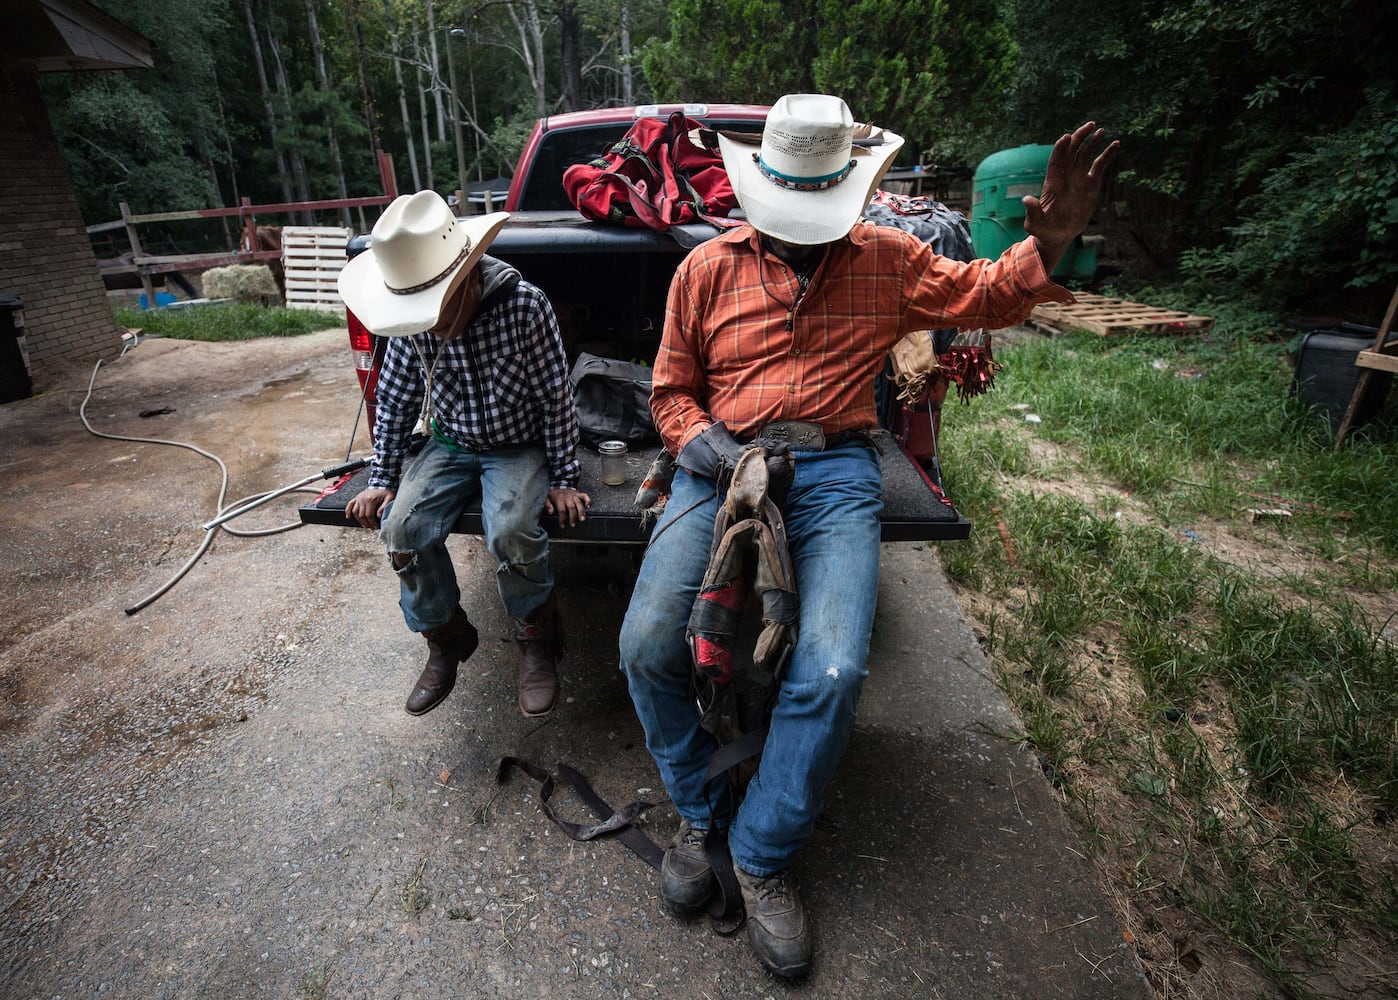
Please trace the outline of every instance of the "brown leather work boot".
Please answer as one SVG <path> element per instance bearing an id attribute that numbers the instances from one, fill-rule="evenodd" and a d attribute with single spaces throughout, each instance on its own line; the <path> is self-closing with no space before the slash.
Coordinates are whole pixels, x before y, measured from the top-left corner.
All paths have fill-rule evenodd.
<path id="1" fill-rule="evenodd" d="M 428 643 L 430 656 L 404 708 L 410 715 L 422 715 L 438 705 L 453 689 L 457 675 L 457 665 L 471 656 L 478 644 L 478 632 L 458 605 L 448 624 L 422 632 Z"/>
<path id="2" fill-rule="evenodd" d="M 563 631 L 552 593 L 544 604 L 522 621 L 518 622 L 517 640 L 522 652 L 518 680 L 518 706 L 525 717 L 540 717 L 548 714 L 554 708 L 560 692 L 557 665 L 564 652 Z"/>
<path id="3" fill-rule="evenodd" d="M 812 939 L 806 914 L 789 871 L 782 871 L 766 876 L 752 875 L 735 866 L 735 872 L 745 906 L 748 938 L 762 965 L 773 974 L 788 978 L 803 977 L 810 971 L 812 954 Z"/>

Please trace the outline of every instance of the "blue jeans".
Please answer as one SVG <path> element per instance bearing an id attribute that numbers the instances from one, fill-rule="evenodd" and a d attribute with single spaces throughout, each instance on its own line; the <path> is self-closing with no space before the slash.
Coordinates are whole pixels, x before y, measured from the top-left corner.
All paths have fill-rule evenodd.
<path id="1" fill-rule="evenodd" d="M 400 606 L 409 629 L 420 632 L 447 624 L 462 598 L 445 540 L 467 501 L 480 492 L 486 547 L 499 562 L 495 579 L 506 613 L 521 623 L 542 605 L 552 592 L 553 576 L 548 557 L 548 535 L 539 522 L 547 497 L 549 474 L 542 446 L 515 446 L 478 453 L 451 448 L 431 438 L 406 471 L 381 526 L 380 535 L 400 582 Z"/>
<path id="2" fill-rule="evenodd" d="M 797 452 L 794 481 L 783 509 L 800 602 L 799 639 L 785 669 L 759 769 L 736 813 L 723 782 L 716 781 L 707 800 L 703 786 L 705 771 L 717 740 L 699 726 L 699 713 L 690 690 L 691 658 L 684 631 L 707 565 L 718 501 L 711 481 L 677 469 L 670 499 L 653 535 L 621 630 L 620 660 L 650 750 L 678 813 L 694 827 L 729 826 L 729 848 L 736 864 L 750 874 L 765 875 L 788 868 L 810 836 L 828 784 L 847 745 L 864 676 L 878 585 L 881 477 L 877 456 L 861 443 L 852 442 L 825 452 Z"/>

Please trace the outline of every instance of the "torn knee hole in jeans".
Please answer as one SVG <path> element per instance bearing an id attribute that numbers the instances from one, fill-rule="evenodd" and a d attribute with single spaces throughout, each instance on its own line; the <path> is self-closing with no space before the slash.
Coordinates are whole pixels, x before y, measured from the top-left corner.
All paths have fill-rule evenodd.
<path id="1" fill-rule="evenodd" d="M 392 566 L 396 572 L 402 572 L 414 566 L 416 562 L 416 553 L 411 551 L 394 551 L 389 553 L 389 559 Z"/>
<path id="2" fill-rule="evenodd" d="M 507 559 L 502 559 L 497 566 L 497 575 L 509 572 L 515 572 L 527 576 L 529 570 L 546 563 L 548 556 L 544 555 L 528 561 L 522 561 Z"/>

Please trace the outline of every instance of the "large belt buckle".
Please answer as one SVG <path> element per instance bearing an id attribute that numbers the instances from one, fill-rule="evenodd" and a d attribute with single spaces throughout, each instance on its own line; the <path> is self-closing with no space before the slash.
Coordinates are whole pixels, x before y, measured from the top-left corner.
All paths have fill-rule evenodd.
<path id="1" fill-rule="evenodd" d="M 761 429 L 758 436 L 784 442 L 795 449 L 822 451 L 825 447 L 825 435 L 820 425 L 813 422 L 798 420 L 782 420 L 770 423 Z"/>

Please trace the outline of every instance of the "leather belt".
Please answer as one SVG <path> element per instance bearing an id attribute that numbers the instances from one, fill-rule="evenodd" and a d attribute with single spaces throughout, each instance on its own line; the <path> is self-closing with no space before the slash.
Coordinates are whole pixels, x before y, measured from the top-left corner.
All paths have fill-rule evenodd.
<path id="1" fill-rule="evenodd" d="M 769 423 L 758 430 L 754 437 L 782 441 L 793 451 L 822 451 L 842 445 L 850 441 L 867 439 L 867 433 L 860 431 L 842 431 L 831 434 L 826 434 L 818 423 L 800 420 L 782 420 Z"/>

